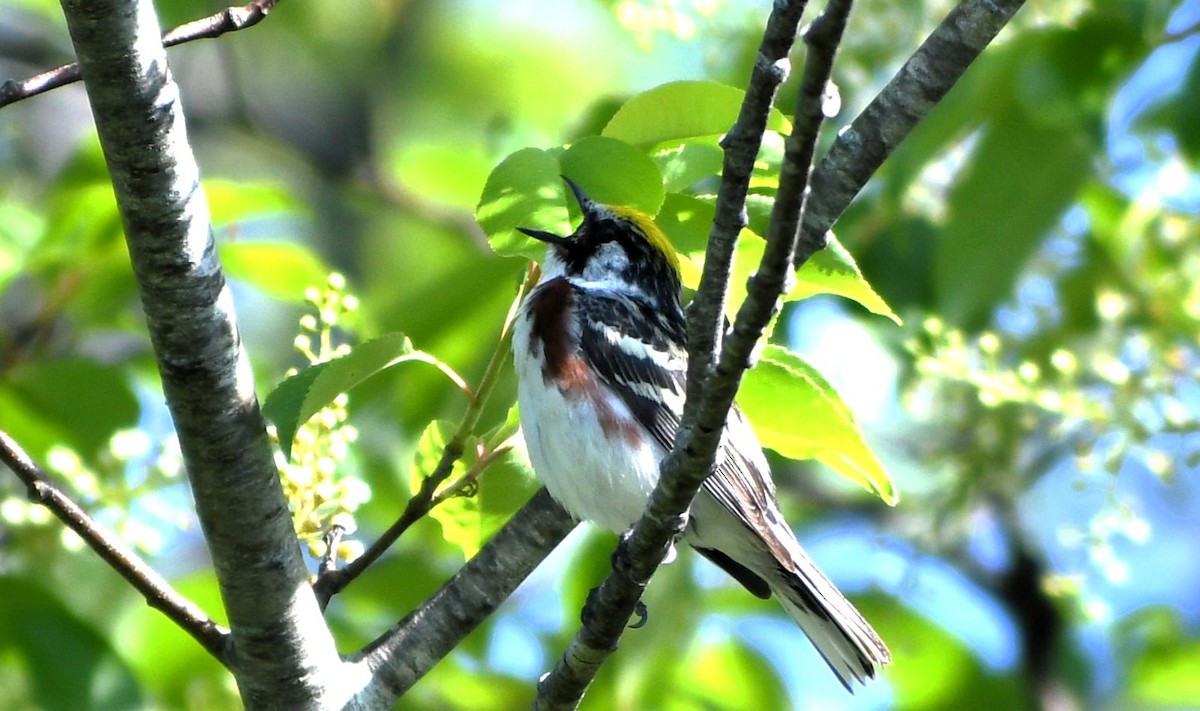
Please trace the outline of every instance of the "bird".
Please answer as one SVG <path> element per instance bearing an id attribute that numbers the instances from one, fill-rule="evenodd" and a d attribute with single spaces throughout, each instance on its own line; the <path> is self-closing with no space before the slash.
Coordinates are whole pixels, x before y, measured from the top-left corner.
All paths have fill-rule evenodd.
<path id="1" fill-rule="evenodd" d="M 675 442 L 683 410 L 687 368 L 686 333 L 678 258 L 668 238 L 649 216 L 634 208 L 595 203 L 573 179 L 562 176 L 584 216 L 578 228 L 566 237 L 536 228 L 517 228 L 524 234 L 547 245 L 540 280 L 522 304 L 512 334 L 521 427 L 531 465 L 538 479 L 572 516 L 620 534 L 628 531 L 642 515 L 659 475 L 659 464 Z M 735 405 L 728 414 L 714 468 L 691 503 L 683 540 L 759 598 L 777 597 L 847 690 L 875 676 L 877 670 L 891 661 L 890 651 L 874 629 L 806 554 L 779 509 L 768 463 L 751 425 Z"/>

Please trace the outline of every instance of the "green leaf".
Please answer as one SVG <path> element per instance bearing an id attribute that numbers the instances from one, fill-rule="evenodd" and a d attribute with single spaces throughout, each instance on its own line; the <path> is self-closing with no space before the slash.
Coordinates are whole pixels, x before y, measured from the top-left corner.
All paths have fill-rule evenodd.
<path id="1" fill-rule="evenodd" d="M 236 690 L 228 684 L 228 670 L 197 644 L 194 639 L 160 612 L 144 604 L 126 605 L 112 624 L 113 643 L 134 670 L 146 693 L 157 701 L 151 708 L 172 709 L 196 708 L 195 704 L 211 709 L 240 708 Z M 212 616 L 216 624 L 226 624 L 219 586 L 211 569 L 202 569 L 183 577 L 172 576 L 171 583 L 175 590 Z"/>
<path id="2" fill-rule="evenodd" d="M 557 156 L 531 147 L 509 155 L 489 176 L 475 214 L 494 251 L 503 256 L 522 256 L 539 261 L 545 253 L 545 245 L 517 231 L 517 227 L 529 227 L 566 235 L 573 231 L 571 213 L 577 212 L 574 199 L 570 197 L 561 176 L 567 175 L 577 182 L 592 199 L 602 203 L 634 207 L 652 215 L 658 211 L 663 199 L 662 179 L 654 162 L 643 153 L 619 141 L 598 137 L 588 137 L 576 143 Z"/>
<path id="3" fill-rule="evenodd" d="M 1134 614 L 1122 621 L 1117 630 L 1120 639 L 1126 641 L 1125 648 L 1145 648 L 1131 664 L 1129 689 L 1131 696 L 1142 704 L 1165 708 L 1191 706 L 1200 696 L 1200 642 L 1190 639 L 1176 612 L 1166 607 L 1149 607 Z"/>
<path id="4" fill-rule="evenodd" d="M 472 495 L 455 496 L 437 505 L 428 515 L 440 525 L 444 540 L 462 550 L 466 559 L 473 557 L 484 544 L 536 490 L 537 485 L 528 468 L 511 449 L 491 463 L 476 481 L 477 486 Z M 419 491 L 426 477 L 433 473 L 441 459 L 444 450 L 455 430 L 455 424 L 436 419 L 428 425 L 419 439 L 409 479 L 410 491 L 414 494 Z M 456 463 L 446 483 L 450 483 L 479 464 L 476 450 L 482 440 L 473 436 L 465 443 L 463 459 Z"/>
<path id="5" fill-rule="evenodd" d="M 285 185 L 267 182 L 247 182 L 217 179 L 205 179 L 203 185 L 209 208 L 211 221 L 215 226 L 224 227 L 253 218 L 276 214 L 301 213 L 305 211 Z"/>
<path id="6" fill-rule="evenodd" d="M 512 446 L 502 455 L 493 460 L 479 479 L 480 490 L 479 495 L 483 503 L 483 524 L 479 544 L 486 543 L 538 489 L 540 485 L 523 450 Z"/>
<path id="7" fill-rule="evenodd" d="M 821 293 L 836 294 L 856 301 L 872 312 L 889 318 L 899 324 L 901 320 L 865 280 L 849 252 L 831 234 L 828 248 L 819 251 L 796 272 L 797 283 L 784 297 L 784 301 L 796 301 Z M 686 287 L 695 289 L 699 282 L 715 207 L 710 200 L 672 193 L 668 195 L 656 221 L 675 245 L 681 260 L 681 278 Z M 759 267 L 765 248 L 765 240 L 750 229 L 743 229 L 736 248 L 734 269 L 729 288 L 729 309 L 731 316 L 745 298 L 748 279 Z M 748 204 L 752 217 L 751 226 L 765 229 L 771 205 L 770 199 L 752 195 Z"/>
<path id="8" fill-rule="evenodd" d="M 527 227 L 546 230 L 560 234 L 568 234 L 571 230 L 566 207 L 566 189 L 561 179 L 558 160 L 549 153 L 535 148 L 526 148 L 509 155 L 489 175 L 476 210 L 476 218 L 487 236 L 492 249 L 502 256 L 522 256 L 532 259 L 540 259 L 545 252 L 545 246 L 516 231 L 516 227 Z"/>
<path id="9" fill-rule="evenodd" d="M 65 358 L 19 365 L 7 378 L 8 391 L 19 401 L 18 410 L 36 419 L 83 457 L 89 457 L 105 445 L 116 430 L 136 426 L 140 407 L 124 373 L 118 368 L 82 358 Z M 14 429 L 13 435 L 32 427 L 33 422 L 5 424 Z"/>
<path id="10" fill-rule="evenodd" d="M 481 437 L 489 449 L 494 449 L 510 438 L 516 435 L 520 428 L 520 422 L 519 409 L 516 403 L 512 403 L 508 410 L 504 421 L 497 425 Z"/>
<path id="11" fill-rule="evenodd" d="M 663 202 L 664 192 L 661 175 L 655 163 L 643 152 L 621 141 L 605 137 L 593 136 L 582 139 L 568 148 L 560 159 L 561 172 L 576 181 L 592 199 L 600 203 L 632 207 L 653 216 L 658 212 Z M 574 209 L 574 199 L 570 198 L 570 204 Z"/>
<path id="12" fill-rule="evenodd" d="M 257 288 L 273 298 L 302 302 L 307 288 L 324 284 L 331 270 L 323 261 L 306 246 L 284 242 L 264 242 L 226 241 L 219 244 L 218 251 L 225 273 Z"/>
<path id="13" fill-rule="evenodd" d="M 851 255 L 834 235 L 830 232 L 827 247 L 814 253 L 796 273 L 797 283 L 786 300 L 800 300 L 816 294 L 828 293 L 842 296 L 854 300 L 875 314 L 887 317 L 900 326 L 901 320 L 865 279 Z"/>
<path id="14" fill-rule="evenodd" d="M 107 178 L 91 183 L 59 188 L 51 198 L 44 233 L 35 252 L 28 257 L 31 270 L 41 271 L 67 264 L 78 266 L 79 260 L 107 250 L 114 243 L 119 242 L 123 233 L 110 182 Z"/>
<path id="15" fill-rule="evenodd" d="M 781 708 L 788 694 L 779 677 L 772 672 L 769 661 L 756 651 L 735 638 L 721 643 L 710 642 L 702 644 L 688 654 L 683 663 L 675 668 L 675 682 L 677 695 L 667 700 L 667 709 L 764 709 Z"/>
<path id="16" fill-rule="evenodd" d="M 0 203 L 0 288 L 4 288 L 10 279 L 20 273 L 24 268 L 24 264 L 45 228 L 45 221 L 41 215 L 19 203 L 6 201 Z"/>
<path id="17" fill-rule="evenodd" d="M 738 117 L 745 91 L 710 81 L 679 81 L 658 86 L 632 98 L 618 110 L 603 131 L 601 135 L 644 148 L 672 141 L 681 142 L 691 138 L 706 136 L 716 138 L 730 130 Z M 772 109 L 767 124 L 768 129 L 785 133 L 791 130 L 790 122 L 776 109 Z"/>
<path id="18" fill-rule="evenodd" d="M 1200 54 L 1195 54 L 1184 76 L 1183 84 L 1173 102 L 1172 109 L 1173 127 L 1183 153 L 1195 164 L 1200 162 L 1200 121 L 1195 120 L 1200 114 Z"/>
<path id="19" fill-rule="evenodd" d="M 428 423 L 418 439 L 409 473 L 408 483 L 410 496 L 419 492 L 426 478 L 435 472 L 440 462 L 447 444 L 451 440 L 457 426 L 451 421 L 438 419 Z M 466 472 L 462 457 L 454 465 L 448 481 Z M 472 449 L 464 443 L 464 454 Z"/>
<path id="20" fill-rule="evenodd" d="M 136 680 L 125 663 L 103 636 L 62 604 L 52 591 L 35 582 L 19 577 L 0 577 L 0 599 L 5 601 L 0 607 L 0 658 L 14 652 L 22 657 L 27 670 L 35 706 L 48 711 L 75 711 L 81 709 L 141 709 L 145 703 Z"/>
<path id="21" fill-rule="evenodd" d="M 675 246 L 679 256 L 681 281 L 686 288 L 695 290 L 698 286 L 701 276 L 715 208 L 708 200 L 672 193 L 667 197 L 656 221 Z M 766 243 L 749 229 L 743 229 L 735 248 L 735 259 L 728 294 L 727 314 L 732 318 L 745 298 L 748 279 L 759 266 Z"/>
<path id="22" fill-rule="evenodd" d="M 863 276 L 854 259 L 834 235 L 830 232 L 827 248 L 818 251 L 796 272 L 797 284 L 785 297 L 785 301 L 798 301 L 817 294 L 834 294 L 856 301 L 873 313 L 887 317 L 900 325 L 900 319 Z M 752 194 L 747 197 L 747 210 L 750 220 L 750 227 L 759 234 L 765 235 L 775 200 L 771 196 Z"/>
<path id="23" fill-rule="evenodd" d="M 768 344 L 759 363 L 745 374 L 737 402 L 752 424 L 763 445 L 793 459 L 817 459 L 849 480 L 877 494 L 890 505 L 897 503 L 898 497 L 892 481 L 867 444 L 851 413 L 832 386 L 810 365 L 799 356 L 780 346 Z"/>
<path id="24" fill-rule="evenodd" d="M 298 429 L 314 415 L 332 402 L 340 394 L 348 391 L 385 369 L 404 362 L 424 362 L 437 366 L 440 362 L 431 355 L 413 348 L 410 340 L 401 333 L 393 333 L 359 344 L 348 354 L 330 361 L 313 365 L 286 379 L 268 396 L 263 407 L 264 414 L 276 425 L 280 444 L 285 457 L 289 457 L 293 439 Z"/>
<path id="25" fill-rule="evenodd" d="M 719 174 L 723 166 L 723 150 L 713 141 L 703 140 L 668 142 L 652 151 L 651 156 L 663 177 L 665 189 L 670 192 L 678 192 L 686 189 L 702 179 Z"/>
<path id="26" fill-rule="evenodd" d="M 1017 114 L 1006 114 L 990 123 L 972 156 L 970 168 L 953 189 L 949 201 L 949 214 L 935 261 L 935 277 L 942 314 L 950 324 L 968 328 L 978 327 L 999 301 L 1011 295 L 1015 283 L 1026 262 L 1076 196 L 1091 170 L 1091 140 L 1077 130 L 1035 123 Z"/>
<path id="27" fill-rule="evenodd" d="M 855 603 L 868 619 L 886 626 L 883 633 L 895 655 L 895 663 L 884 672 L 898 702 L 894 707 L 908 711 L 928 711 L 957 708 L 1019 709 L 1029 708 L 1027 687 L 1019 673 L 1001 674 L 985 667 L 958 635 L 944 629 L 924 616 L 897 604 L 893 600 L 883 601 L 879 595 L 856 599 Z"/>
<path id="28" fill-rule="evenodd" d="M 469 209 L 477 198 L 480 188 L 492 167 L 492 157 L 484 152 L 483 146 L 454 140 L 448 137 L 442 140 L 405 142 L 394 151 L 389 160 L 389 172 L 402 182 L 404 189 L 417 193 L 425 199 Z"/>

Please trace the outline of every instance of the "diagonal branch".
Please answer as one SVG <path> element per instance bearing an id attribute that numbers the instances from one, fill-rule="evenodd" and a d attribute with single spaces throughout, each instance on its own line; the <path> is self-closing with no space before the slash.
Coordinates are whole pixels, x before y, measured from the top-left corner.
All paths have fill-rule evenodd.
<path id="1" fill-rule="evenodd" d="M 214 622 L 194 603 L 180 594 L 136 553 L 94 520 L 36 465 L 25 451 L 5 431 L 0 431 L 0 460 L 27 486 L 29 499 L 46 507 L 143 596 L 149 606 L 160 611 L 191 636 L 222 664 L 229 664 L 230 642 L 229 631 Z"/>
<path id="2" fill-rule="evenodd" d="M 796 256 L 796 266 L 826 244 L 825 235 L 869 179 L 901 142 L 946 94 L 1025 2 L 1023 0 L 961 0 L 884 88 L 848 127 L 843 129 L 812 176 L 812 194 L 804 217 L 800 248 Z"/>
<path id="3" fill-rule="evenodd" d="M 437 592 L 386 633 L 350 658 L 357 664 L 364 664 L 373 671 L 373 681 L 356 700 L 365 708 L 388 708 L 497 608 L 578 523 L 542 488 L 505 525 L 502 529 Z"/>
<path id="4" fill-rule="evenodd" d="M 583 614 L 583 625 L 551 673 L 541 682 L 534 709 L 574 709 L 601 665 L 613 650 L 647 583 L 686 522 L 686 511 L 704 479 L 711 473 L 728 413 L 752 352 L 774 312 L 789 276 L 798 237 L 797 231 L 821 120 L 823 96 L 853 0 L 831 0 L 806 36 L 808 54 L 793 134 L 788 140 L 764 256 L 748 287 L 748 296 L 740 308 L 732 332 L 725 339 L 715 367 L 698 397 L 690 387 L 679 438 L 662 464 L 660 480 L 650 498 L 647 509 L 614 556 L 614 570 L 593 593 Z M 728 173 L 730 145 L 726 146 L 726 164 L 721 195 L 738 193 L 738 186 L 725 191 L 725 182 L 747 181 L 749 173 Z M 800 3 L 794 16 L 793 33 L 803 7 Z M 772 27 L 769 22 L 764 45 L 772 38 Z M 756 73 L 751 82 L 772 80 Z M 760 92 L 747 91 L 747 104 Z M 741 213 L 745 208 L 740 204 L 728 212 Z M 704 279 L 712 278 L 706 268 Z"/>
<path id="5" fill-rule="evenodd" d="M 256 0 L 243 6 L 230 7 L 206 17 L 179 25 L 162 35 L 163 45 L 169 47 L 200 39 L 215 38 L 227 33 L 249 28 L 261 22 L 274 7 L 278 0 Z M 47 71 L 22 81 L 10 79 L 0 83 L 0 108 L 24 99 L 79 81 L 81 77 L 79 63 L 71 63 Z"/>

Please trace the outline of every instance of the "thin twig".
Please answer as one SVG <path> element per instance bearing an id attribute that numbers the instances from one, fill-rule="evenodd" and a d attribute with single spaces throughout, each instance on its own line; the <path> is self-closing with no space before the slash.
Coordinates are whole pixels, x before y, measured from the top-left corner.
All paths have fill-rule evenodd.
<path id="1" fill-rule="evenodd" d="M 745 207 L 751 173 L 759 151 L 778 87 L 786 80 L 790 67 L 788 56 L 793 45 L 799 23 L 807 4 L 806 0 L 779 1 L 775 3 L 767 23 L 737 120 L 721 142 L 724 153 L 722 172 L 700 285 L 688 309 L 687 324 L 689 358 L 686 397 L 689 402 L 696 402 L 702 393 L 719 354 L 725 317 L 728 286 L 732 273 L 733 258 L 737 237 L 748 222 Z M 694 407 L 685 407 L 682 428 L 690 427 L 697 413 Z"/>
<path id="2" fill-rule="evenodd" d="M 27 487 L 30 500 L 45 507 L 77 535 L 145 598 L 150 607 L 157 609 L 190 635 L 222 664 L 229 665 L 229 632 L 209 618 L 196 604 L 181 595 L 163 578 L 133 551 L 95 521 L 34 463 L 27 453 L 5 432 L 0 429 L 0 459 Z"/>
<path id="3" fill-rule="evenodd" d="M 418 491 L 414 494 L 397 520 L 355 560 L 338 570 L 323 570 L 314 584 L 314 591 L 323 610 L 330 599 L 360 575 L 389 549 L 402 534 L 441 501 L 436 496 L 440 486 L 452 473 L 454 464 L 463 456 L 466 439 L 473 432 L 488 398 L 498 379 L 508 355 L 513 327 L 519 306 L 525 295 L 537 281 L 538 273 L 536 267 L 531 266 L 519 288 L 502 328 L 500 338 L 465 414 L 444 450 L 437 466 L 423 481 Z"/>
<path id="4" fill-rule="evenodd" d="M 324 575 L 337 569 L 337 550 L 344 536 L 346 530 L 341 524 L 334 524 L 325 535 L 324 540 L 324 544 L 326 549 L 320 561 L 318 572 L 319 575 Z"/>
<path id="5" fill-rule="evenodd" d="M 407 354 L 408 359 L 427 363 L 433 366 L 443 373 L 468 398 L 469 402 L 474 406 L 477 402 L 477 396 L 465 379 L 455 371 L 445 362 L 429 354 L 421 352 Z"/>
<path id="6" fill-rule="evenodd" d="M 227 33 L 249 28 L 261 22 L 277 4 L 278 0 L 257 0 L 242 6 L 229 7 L 212 15 L 177 26 L 162 35 L 163 45 L 169 47 L 200 39 L 215 38 Z M 0 108 L 24 99 L 79 81 L 82 77 L 78 63 L 71 63 L 47 71 L 22 81 L 10 79 L 0 84 Z"/>
<path id="7" fill-rule="evenodd" d="M 495 462 L 512 450 L 513 446 L 510 440 L 483 454 L 468 471 L 436 493 L 431 502 L 431 509 L 452 498 L 462 495 L 469 495 L 483 473 Z"/>
<path id="8" fill-rule="evenodd" d="M 1180 42 L 1200 33 L 1200 21 L 1189 26 L 1177 31 L 1165 33 L 1155 45 L 1162 46 L 1169 44 Z"/>

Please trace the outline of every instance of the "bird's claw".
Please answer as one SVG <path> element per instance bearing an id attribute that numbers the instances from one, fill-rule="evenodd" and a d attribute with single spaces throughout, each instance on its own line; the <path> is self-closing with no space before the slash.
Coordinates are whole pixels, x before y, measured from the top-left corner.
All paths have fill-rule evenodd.
<path id="1" fill-rule="evenodd" d="M 638 619 L 627 626 L 631 629 L 639 629 L 645 625 L 648 621 L 648 610 L 645 604 L 640 599 L 635 603 L 634 614 Z"/>

